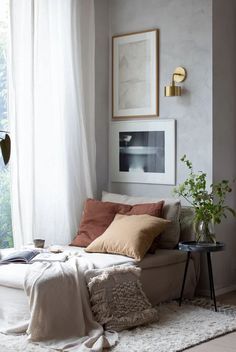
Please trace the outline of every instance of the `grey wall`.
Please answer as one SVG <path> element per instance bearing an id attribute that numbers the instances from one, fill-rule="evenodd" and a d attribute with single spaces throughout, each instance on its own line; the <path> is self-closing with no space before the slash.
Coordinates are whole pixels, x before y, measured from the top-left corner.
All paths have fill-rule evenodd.
<path id="1" fill-rule="evenodd" d="M 109 88 L 109 68 L 108 70 L 109 62 L 109 17 L 108 0 L 95 0 L 95 26 L 96 34 L 95 41 L 96 39 L 95 48 L 95 98 L 96 144 L 96 161 L 97 183 L 97 197 L 100 198 L 102 190 L 107 188 L 108 180 L 108 120 L 109 98 L 108 90 Z"/>
<path id="2" fill-rule="evenodd" d="M 177 183 L 182 182 L 186 175 L 186 171 L 179 161 L 182 155 L 186 153 L 193 163 L 197 170 L 201 169 L 207 171 L 210 183 L 212 179 L 212 48 L 212 28 L 211 24 L 212 12 L 211 0 L 110 0 L 110 31 L 112 35 L 138 31 L 154 28 L 160 29 L 160 118 L 175 118 L 177 122 L 177 144 L 176 149 L 177 163 L 176 167 L 177 173 Z M 110 190 L 119 193 L 127 193 L 131 195 L 153 195 L 170 196 L 174 186 L 125 183 L 111 183 Z M 183 97 L 174 97 L 168 98 L 163 96 L 164 86 L 170 83 L 172 71 L 178 66 L 183 66 L 187 69 L 188 79 L 183 83 L 184 91 Z"/>
<path id="3" fill-rule="evenodd" d="M 236 101 L 235 97 L 236 77 L 236 45 L 235 41 L 236 27 L 236 5 L 235 0 L 226 0 L 223 2 L 220 0 L 214 0 L 213 3 L 213 177 L 214 181 L 218 181 L 224 178 L 231 180 L 235 179 L 236 173 Z M 232 289 L 236 289 L 236 219 L 230 216 L 217 228 L 217 237 L 226 243 L 226 251 L 217 255 L 213 256 L 215 272 L 215 283 L 218 288 L 232 287 Z M 236 193 L 234 186 L 234 191 L 228 198 L 228 202 L 232 207 L 236 208 Z"/>
<path id="4" fill-rule="evenodd" d="M 235 120 L 236 108 L 234 89 L 236 85 L 236 46 L 234 38 L 236 31 L 235 0 L 164 0 L 95 0 L 96 20 L 96 125 L 98 197 L 103 189 L 109 189 L 114 192 L 135 195 L 170 196 L 173 186 L 124 183 L 108 183 L 108 127 L 111 123 L 111 39 L 112 35 L 138 31 L 153 28 L 160 28 L 160 118 L 175 118 L 177 122 L 177 143 L 176 147 L 177 161 L 177 183 L 182 182 L 187 175 L 179 160 L 182 155 L 186 153 L 193 163 L 196 170 L 203 170 L 207 172 L 209 183 L 225 178 L 230 179 L 236 177 L 236 124 Z M 227 243 L 227 250 L 213 255 L 213 260 L 216 288 L 220 294 L 227 290 L 236 288 L 236 228 L 235 219 L 229 218 L 217 227 L 217 238 Z M 188 79 L 183 83 L 184 91 L 183 97 L 167 98 L 163 96 L 164 85 L 169 84 L 172 71 L 179 65 L 185 66 L 188 73 Z M 200 288 L 203 293 L 208 287 L 208 279 L 203 266 Z M 236 208 L 235 188 L 228 200 L 229 205 Z"/>

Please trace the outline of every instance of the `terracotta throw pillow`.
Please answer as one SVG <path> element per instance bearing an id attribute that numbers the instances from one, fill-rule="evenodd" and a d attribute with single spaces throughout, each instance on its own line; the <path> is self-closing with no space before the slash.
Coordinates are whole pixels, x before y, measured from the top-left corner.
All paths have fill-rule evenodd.
<path id="1" fill-rule="evenodd" d="M 164 201 L 160 201 L 157 203 L 153 203 L 139 204 L 131 205 L 131 209 L 124 215 L 143 215 L 145 214 L 158 217 L 162 217 L 162 211 L 164 203 Z M 123 205 L 125 205 L 124 203 Z"/>
<path id="2" fill-rule="evenodd" d="M 109 202 L 104 202 L 92 199 L 87 199 L 85 203 L 82 217 L 79 230 L 76 236 L 71 244 L 73 246 L 86 247 L 99 236 L 103 234 L 104 232 L 112 222 L 114 218 L 117 213 L 122 214 L 132 215 L 147 214 L 158 217 L 162 217 L 163 200 L 157 203 L 143 204 L 132 205 Z"/>
<path id="3" fill-rule="evenodd" d="M 170 221 L 164 219 L 148 215 L 123 215 L 117 214 L 115 218 L 106 231 L 89 245 L 85 250 L 86 252 L 110 253 L 123 255 L 131 257 L 140 262 L 150 247 L 155 237 L 161 233 Z"/>

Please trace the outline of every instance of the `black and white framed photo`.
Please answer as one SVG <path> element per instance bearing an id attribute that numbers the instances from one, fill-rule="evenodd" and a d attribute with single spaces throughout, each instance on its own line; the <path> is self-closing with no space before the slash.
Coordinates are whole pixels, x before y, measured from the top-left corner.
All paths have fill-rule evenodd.
<path id="1" fill-rule="evenodd" d="M 153 121 L 120 121 L 112 122 L 110 132 L 110 174 L 112 182 L 128 182 L 141 183 L 164 184 L 175 184 L 175 119 L 161 119 Z"/>

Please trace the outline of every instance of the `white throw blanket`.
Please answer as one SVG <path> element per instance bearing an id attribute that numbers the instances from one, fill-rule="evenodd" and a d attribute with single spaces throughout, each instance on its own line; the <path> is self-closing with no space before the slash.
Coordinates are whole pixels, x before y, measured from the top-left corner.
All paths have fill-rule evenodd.
<path id="1" fill-rule="evenodd" d="M 95 321 L 91 311 L 88 293 L 84 275 L 87 270 L 93 269 L 93 264 L 84 258 L 73 257 L 66 262 L 54 262 L 50 263 L 42 262 L 38 262 L 31 265 L 25 277 L 25 289 L 29 298 L 31 315 L 31 319 L 27 328 L 27 332 L 31 341 L 39 343 L 46 347 L 67 351 L 71 350 L 80 352 L 85 351 L 101 352 L 106 347 L 114 345 L 118 338 L 117 333 L 108 332 L 104 332 L 103 327 Z"/>

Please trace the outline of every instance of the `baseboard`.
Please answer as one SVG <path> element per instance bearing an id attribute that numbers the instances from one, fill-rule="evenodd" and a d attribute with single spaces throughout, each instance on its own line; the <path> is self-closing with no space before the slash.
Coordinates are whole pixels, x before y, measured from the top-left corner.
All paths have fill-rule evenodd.
<path id="1" fill-rule="evenodd" d="M 236 290 L 236 285 L 232 285 L 232 286 L 225 287 L 217 289 L 216 290 L 216 296 L 222 295 Z"/>
<path id="2" fill-rule="evenodd" d="M 215 295 L 218 296 L 231 292 L 236 290 L 236 285 L 234 285 L 230 286 L 221 288 L 215 288 Z M 201 290 L 197 290 L 197 295 L 204 296 L 209 296 L 210 294 L 210 290 L 206 289 L 199 289 Z"/>

